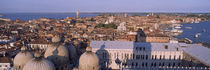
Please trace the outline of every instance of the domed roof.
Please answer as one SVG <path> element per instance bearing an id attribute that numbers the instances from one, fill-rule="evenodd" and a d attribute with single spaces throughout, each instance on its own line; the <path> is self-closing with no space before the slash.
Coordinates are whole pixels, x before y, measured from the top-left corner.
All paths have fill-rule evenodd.
<path id="1" fill-rule="evenodd" d="M 68 49 L 69 53 L 69 57 L 72 63 L 77 60 L 77 55 L 76 48 L 71 44 L 66 44 L 66 46 Z"/>
<path id="2" fill-rule="evenodd" d="M 54 64 L 50 61 L 44 58 L 40 57 L 40 54 L 38 53 L 33 54 L 35 55 L 35 58 L 32 59 L 26 63 L 23 69 L 24 70 L 55 70 Z"/>
<path id="3" fill-rule="evenodd" d="M 56 66 L 58 66 L 69 62 L 69 55 L 68 48 L 67 48 L 62 44 L 63 45 L 57 44 L 53 44 L 47 48 L 45 53 L 44 56 L 46 58 L 52 61 L 55 65 Z"/>
<path id="4" fill-rule="evenodd" d="M 87 47 L 86 50 L 86 52 L 81 55 L 79 61 L 79 70 L 99 70 L 99 60 L 97 55 L 91 51 L 92 48 L 91 47 Z"/>
<path id="5" fill-rule="evenodd" d="M 30 60 L 33 58 L 33 54 L 27 51 L 26 52 L 26 48 L 24 45 L 21 49 L 21 51 L 15 56 L 14 61 L 14 68 L 17 69 L 21 69 L 22 70 L 23 66 Z"/>
<path id="6" fill-rule="evenodd" d="M 60 40 L 62 39 L 58 36 L 56 36 L 52 38 L 52 42 L 55 43 L 62 41 Z"/>

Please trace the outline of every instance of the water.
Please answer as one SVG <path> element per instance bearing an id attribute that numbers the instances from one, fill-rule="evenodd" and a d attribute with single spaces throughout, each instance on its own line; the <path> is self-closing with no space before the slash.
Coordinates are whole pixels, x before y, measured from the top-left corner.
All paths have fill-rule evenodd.
<path id="1" fill-rule="evenodd" d="M 179 36 L 176 37 L 179 38 L 179 39 L 182 38 L 188 38 L 192 40 L 194 42 L 205 42 L 210 43 L 210 21 L 206 21 L 208 22 L 203 22 L 191 24 L 183 24 L 182 28 L 181 28 L 184 32 Z M 198 36 L 200 37 L 196 38 L 195 39 L 195 34 L 196 34 L 198 33 L 202 34 Z M 187 29 L 184 27 L 192 27 L 192 29 Z M 204 29 L 206 32 L 203 32 Z"/>
<path id="2" fill-rule="evenodd" d="M 10 18 L 8 19 L 14 20 L 19 19 L 24 21 L 29 20 L 43 18 L 47 18 L 62 19 L 68 17 L 76 17 L 76 13 L 6 13 L 8 14 L 3 14 L 3 16 L 0 16 L 0 18 Z M 78 16 L 81 17 L 93 17 L 98 15 L 100 14 L 88 14 L 82 13 Z"/>
<path id="3" fill-rule="evenodd" d="M 43 18 L 47 18 L 62 19 L 68 17 L 76 17 L 76 13 L 4 13 L 6 14 L 1 14 L 4 16 L 0 16 L 0 18 L 7 18 L 13 20 L 19 19 L 24 21 L 29 20 Z M 80 12 L 79 17 L 93 17 L 97 16 L 101 14 L 120 14 L 122 17 L 124 13 L 81 13 Z M 144 13 L 128 13 L 129 16 L 133 16 L 136 15 L 141 16 L 145 16 L 148 14 Z"/>

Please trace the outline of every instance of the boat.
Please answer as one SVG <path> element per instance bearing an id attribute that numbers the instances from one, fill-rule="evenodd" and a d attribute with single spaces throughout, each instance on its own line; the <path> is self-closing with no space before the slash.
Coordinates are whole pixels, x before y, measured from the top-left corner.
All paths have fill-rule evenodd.
<path id="1" fill-rule="evenodd" d="M 193 41 L 188 38 L 184 38 L 186 43 L 193 43 Z"/>
<path id="2" fill-rule="evenodd" d="M 194 23 L 199 23 L 199 21 L 195 21 Z"/>
<path id="3" fill-rule="evenodd" d="M 204 28 L 202 32 L 206 32 L 206 28 L 205 30 Z"/>
<path id="4" fill-rule="evenodd" d="M 185 27 L 185 29 L 192 29 L 192 27 Z"/>
<path id="5" fill-rule="evenodd" d="M 178 29 L 182 28 L 179 26 L 174 27 L 177 29 Z"/>
<path id="6" fill-rule="evenodd" d="M 201 33 L 197 33 L 197 35 L 196 33 L 194 37 L 197 38 L 201 35 Z"/>
<path id="7" fill-rule="evenodd" d="M 178 33 L 182 33 L 183 31 L 184 30 L 172 29 L 171 32 Z"/>

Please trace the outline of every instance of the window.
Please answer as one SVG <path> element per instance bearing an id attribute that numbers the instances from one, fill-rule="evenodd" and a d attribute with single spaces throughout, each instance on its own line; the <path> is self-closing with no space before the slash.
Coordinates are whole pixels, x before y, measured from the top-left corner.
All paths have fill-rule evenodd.
<path id="1" fill-rule="evenodd" d="M 171 54 L 169 57 L 169 60 L 171 60 Z"/>
<path id="2" fill-rule="evenodd" d="M 163 55 L 163 59 L 165 59 L 165 55 Z"/>
<path id="3" fill-rule="evenodd" d="M 143 51 L 145 51 L 145 47 L 143 47 Z"/>
<path id="4" fill-rule="evenodd" d="M 154 63 L 155 68 L 156 67 L 156 63 Z"/>
<path id="5" fill-rule="evenodd" d="M 124 59 L 126 59 L 127 58 L 127 54 L 125 53 L 124 55 Z"/>
<path id="6" fill-rule="evenodd" d="M 130 54 L 130 59 L 133 59 L 133 54 Z"/>
<path id="7" fill-rule="evenodd" d="M 153 63 L 151 63 L 151 67 L 153 67 Z"/>
<path id="8" fill-rule="evenodd" d="M 146 60 L 148 60 L 148 55 L 146 55 Z"/>
<path id="9" fill-rule="evenodd" d="M 145 64 L 146 68 L 147 66 L 147 61 Z"/>
<path id="10" fill-rule="evenodd" d="M 157 59 L 157 55 L 155 55 L 155 61 Z"/>
<path id="11" fill-rule="evenodd" d="M 163 61 L 162 66 L 165 66 Z"/>
<path id="12" fill-rule="evenodd" d="M 121 59 L 123 59 L 123 53 L 121 53 Z"/>
<path id="13" fill-rule="evenodd" d="M 178 59 L 181 60 L 181 56 L 180 55 Z"/>
<path id="14" fill-rule="evenodd" d="M 136 59 L 140 59 L 140 55 L 136 55 Z"/>
<path id="15" fill-rule="evenodd" d="M 162 56 L 161 54 L 159 59 L 161 60 Z"/>
<path id="16" fill-rule="evenodd" d="M 173 63 L 173 68 L 175 65 L 175 63 Z"/>
<path id="17" fill-rule="evenodd" d="M 181 66 L 181 63 L 178 63 L 178 66 Z"/>
<path id="18" fill-rule="evenodd" d="M 174 61 L 176 58 L 176 54 L 174 57 Z"/>
<path id="19" fill-rule="evenodd" d="M 134 66 L 134 62 L 132 62 L 132 68 Z"/>
<path id="20" fill-rule="evenodd" d="M 152 55 L 152 61 L 154 59 L 154 55 Z"/>
<path id="21" fill-rule="evenodd" d="M 116 53 L 114 53 L 114 57 L 116 58 Z"/>
<path id="22" fill-rule="evenodd" d="M 137 68 L 138 64 L 136 61 L 136 66 Z"/>
<path id="23" fill-rule="evenodd" d="M 165 45 L 165 49 L 168 49 L 168 45 Z"/>
<path id="24" fill-rule="evenodd" d="M 104 53 L 105 59 L 107 59 L 107 53 L 106 52 Z"/>
<path id="25" fill-rule="evenodd" d="M 142 64 L 142 67 L 144 67 L 144 61 Z"/>
<path id="26" fill-rule="evenodd" d="M 159 66 L 161 66 L 161 63 L 159 63 Z"/>

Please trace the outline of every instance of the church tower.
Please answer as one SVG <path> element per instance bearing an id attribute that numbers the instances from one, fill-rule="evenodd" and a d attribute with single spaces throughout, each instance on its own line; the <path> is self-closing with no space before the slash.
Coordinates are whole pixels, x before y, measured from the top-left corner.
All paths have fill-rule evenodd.
<path id="1" fill-rule="evenodd" d="M 77 10 L 76 14 L 76 18 L 79 18 L 79 11 Z"/>

